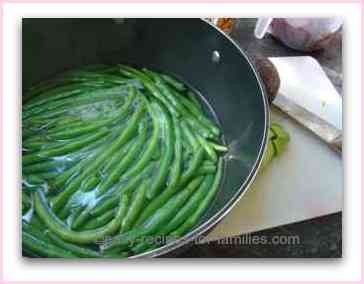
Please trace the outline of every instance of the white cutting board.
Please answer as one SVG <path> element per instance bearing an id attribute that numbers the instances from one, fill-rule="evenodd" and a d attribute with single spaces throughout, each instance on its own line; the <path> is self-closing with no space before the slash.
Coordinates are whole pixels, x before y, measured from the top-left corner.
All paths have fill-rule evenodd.
<path id="1" fill-rule="evenodd" d="M 341 157 L 308 131 L 277 110 L 272 110 L 272 120 L 281 124 L 290 135 L 291 139 L 281 156 L 273 160 L 269 166 L 259 173 L 252 185 L 234 208 L 204 240 L 214 240 L 229 236 L 233 236 L 257 231 L 304 220 L 340 211 L 343 205 L 343 163 Z"/>

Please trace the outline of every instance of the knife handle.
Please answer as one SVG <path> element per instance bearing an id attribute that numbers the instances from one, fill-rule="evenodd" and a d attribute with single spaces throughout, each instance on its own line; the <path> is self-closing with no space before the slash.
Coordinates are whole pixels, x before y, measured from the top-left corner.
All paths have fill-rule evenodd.
<path id="1" fill-rule="evenodd" d="M 278 92 L 280 84 L 280 80 L 278 72 L 276 68 L 273 64 L 268 58 L 259 55 L 254 57 L 254 64 L 264 86 L 266 95 L 267 95 L 268 101 L 270 106 L 271 105 Z"/>
<path id="2" fill-rule="evenodd" d="M 331 148 L 340 154 L 342 154 L 342 135 L 340 135 L 337 137 L 329 144 Z"/>

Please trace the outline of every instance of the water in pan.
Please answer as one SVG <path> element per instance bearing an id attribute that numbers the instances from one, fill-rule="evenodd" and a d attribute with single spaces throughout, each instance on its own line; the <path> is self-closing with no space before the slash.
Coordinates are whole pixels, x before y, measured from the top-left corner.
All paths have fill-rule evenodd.
<path id="1" fill-rule="evenodd" d="M 187 88 L 197 99 L 200 103 L 205 114 L 217 124 L 220 130 L 222 130 L 221 123 L 217 114 L 212 105 L 204 95 L 194 86 L 176 74 L 172 74 L 164 72 L 155 68 L 152 69 L 158 72 L 168 74 L 184 84 Z M 223 157 L 223 174 L 221 179 L 219 188 L 208 208 L 205 211 L 203 215 L 200 219 L 200 222 L 193 227 L 190 231 L 191 232 L 197 229 L 206 227 L 206 223 L 210 218 L 212 214 L 211 211 L 220 195 L 223 194 L 223 186 L 226 176 L 227 162 L 231 157 L 230 144 L 229 149 Z M 162 246 L 150 251 L 145 252 L 141 254 L 132 256 L 131 258 L 135 258 L 147 256 L 152 255 L 156 256 L 165 254 L 175 250 L 174 245 L 178 248 L 178 241 L 182 243 L 184 238 L 170 243 L 166 246 Z M 220 139 L 223 145 L 227 145 L 225 137 L 222 131 Z M 137 69 L 140 66 L 136 66 Z M 166 247 L 166 251 L 162 251 L 165 249 Z"/>
<path id="2" fill-rule="evenodd" d="M 185 84 L 189 87 L 188 89 L 193 92 L 194 96 L 196 96 L 201 103 L 206 114 L 215 121 L 218 125 L 220 124 L 218 120 L 217 116 L 208 100 L 206 100 L 204 96 L 202 96 L 200 92 L 199 92 L 188 84 Z M 81 199 L 81 203 L 85 203 L 89 204 L 91 202 L 96 202 L 95 196 L 93 196 L 91 191 L 91 193 L 89 194 L 85 194 L 83 193 L 79 195 L 76 194 L 74 200 L 69 200 L 72 201 L 76 201 L 77 205 Z M 83 117 L 83 114 L 80 115 Z M 66 110 L 69 111 L 69 109 Z"/>

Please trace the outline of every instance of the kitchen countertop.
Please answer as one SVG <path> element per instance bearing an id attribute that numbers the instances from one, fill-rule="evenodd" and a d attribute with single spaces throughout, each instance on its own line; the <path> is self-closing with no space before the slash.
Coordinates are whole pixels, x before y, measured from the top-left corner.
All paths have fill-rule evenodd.
<path id="1" fill-rule="evenodd" d="M 265 230 L 251 234 L 239 236 L 243 244 L 226 244 L 229 240 L 221 240 L 192 246 L 181 253 L 178 257 L 185 258 L 280 258 L 337 258 L 342 256 L 342 240 L 341 236 L 342 222 L 342 213 L 337 213 L 318 218 Z M 272 239 L 276 236 L 282 237 L 282 244 L 276 245 L 271 243 L 266 245 L 256 244 L 252 244 L 252 238 L 263 238 Z M 298 236 L 297 242 L 293 237 L 290 242 L 289 236 L 295 237 Z"/>
<path id="2" fill-rule="evenodd" d="M 341 212 L 301 222 L 278 227 L 262 231 L 247 235 L 240 236 L 240 242 L 236 242 L 228 244 L 222 241 L 216 241 L 199 245 L 195 244 L 182 252 L 178 257 L 188 258 L 191 257 L 199 258 L 210 257 L 250 257 L 254 258 L 261 257 L 287 257 L 294 258 L 307 257 L 311 258 L 318 257 L 341 257 L 342 253 L 342 238 L 341 234 L 342 222 L 342 217 Z M 282 45 L 279 41 L 268 35 L 262 40 L 258 40 L 254 36 L 255 19 L 237 19 L 231 37 L 247 52 L 250 57 L 261 56 L 269 57 L 278 56 L 292 56 L 309 55 L 315 58 L 320 63 L 340 94 L 342 94 L 342 55 L 341 32 L 337 33 L 335 40 L 327 49 L 320 51 L 313 52 L 308 54 L 293 50 Z M 251 244 L 251 239 L 264 237 L 270 239 L 274 236 L 283 236 L 283 240 L 289 240 L 288 236 L 298 236 L 298 240 L 293 244 L 286 244 L 274 245 L 270 244 L 264 245 L 259 245 Z M 290 242 L 294 242 L 293 238 Z"/>

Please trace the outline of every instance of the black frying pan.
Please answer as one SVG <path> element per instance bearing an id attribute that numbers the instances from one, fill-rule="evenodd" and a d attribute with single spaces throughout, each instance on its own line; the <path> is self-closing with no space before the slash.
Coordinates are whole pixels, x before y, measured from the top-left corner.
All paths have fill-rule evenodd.
<path id="1" fill-rule="evenodd" d="M 100 63 L 113 64 L 122 63 L 155 69 L 175 75 L 197 90 L 212 108 L 223 130 L 225 140 L 231 150 L 226 156 L 224 176 L 220 189 L 214 201 L 196 228 L 182 239 L 155 250 L 135 257 L 169 255 L 173 251 L 205 233 L 218 223 L 232 208 L 252 182 L 257 172 L 266 145 L 269 120 L 269 108 L 262 84 L 250 61 L 242 50 L 229 38 L 209 23 L 199 19 L 69 19 L 29 19 L 23 19 L 22 32 L 22 75 L 23 89 L 68 69 L 83 65 Z"/>

